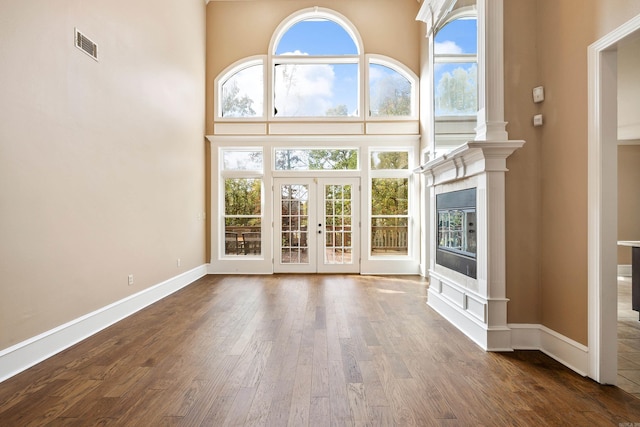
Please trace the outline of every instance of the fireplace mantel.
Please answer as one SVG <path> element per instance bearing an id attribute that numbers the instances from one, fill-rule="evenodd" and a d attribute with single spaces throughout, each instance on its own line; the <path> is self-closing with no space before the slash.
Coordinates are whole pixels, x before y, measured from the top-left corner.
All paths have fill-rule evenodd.
<path id="1" fill-rule="evenodd" d="M 425 183 L 429 188 L 428 216 L 429 232 L 428 242 L 430 283 L 428 293 L 428 304 L 483 348 L 490 351 L 512 351 L 511 332 L 507 324 L 507 307 L 505 271 L 505 187 L 506 159 L 526 142 L 520 140 L 502 141 L 476 141 L 468 142 L 448 153 L 424 164 L 414 171 L 425 176 Z M 437 229 L 437 216 L 436 195 L 476 187 L 477 225 L 477 274 L 476 278 L 468 277 L 436 263 Z"/>
<path id="2" fill-rule="evenodd" d="M 488 171 L 494 172 L 499 171 L 506 172 L 506 158 L 516 150 L 524 145 L 525 141 L 519 140 L 511 140 L 507 141 L 470 141 L 445 154 L 434 159 L 420 166 L 415 172 L 424 174 L 426 178 L 426 184 L 430 186 L 458 180 Z"/>

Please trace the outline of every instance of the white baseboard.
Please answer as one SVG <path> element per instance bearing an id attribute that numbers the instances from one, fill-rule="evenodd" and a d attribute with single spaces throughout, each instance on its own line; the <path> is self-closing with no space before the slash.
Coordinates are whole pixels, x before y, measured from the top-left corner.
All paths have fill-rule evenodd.
<path id="1" fill-rule="evenodd" d="M 149 288 L 43 333 L 8 348 L 0 351 L 0 382 L 9 378 L 64 350 L 98 332 L 142 309 L 189 285 L 207 274 L 207 265 L 202 265 Z"/>
<path id="2" fill-rule="evenodd" d="M 539 350 L 582 376 L 588 376 L 589 370 L 589 348 L 540 324 L 509 324 L 504 328 L 497 330 L 488 329 L 474 318 L 447 301 L 429 287 L 428 305 L 456 327 L 480 347 L 488 351 Z"/>
<path id="3" fill-rule="evenodd" d="M 512 346 L 514 350 L 537 350 L 541 351 L 582 376 L 587 376 L 589 371 L 589 351 L 588 347 L 566 337 L 542 325 L 536 324 L 508 324 L 511 330 Z"/>
<path id="4" fill-rule="evenodd" d="M 632 275 L 632 266 L 630 265 L 618 265 L 617 268 L 617 275 L 623 277 L 631 277 Z"/>

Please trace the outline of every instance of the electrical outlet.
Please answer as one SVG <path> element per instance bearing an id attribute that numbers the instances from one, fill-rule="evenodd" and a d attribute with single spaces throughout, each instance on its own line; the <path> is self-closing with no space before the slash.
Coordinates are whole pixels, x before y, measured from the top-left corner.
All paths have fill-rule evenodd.
<path id="1" fill-rule="evenodd" d="M 133 285 L 134 281 L 134 277 L 133 274 L 129 274 L 128 277 L 128 285 Z"/>
<path id="2" fill-rule="evenodd" d="M 181 266 L 181 260 L 182 259 L 178 258 L 176 263 L 178 268 L 179 267 Z"/>

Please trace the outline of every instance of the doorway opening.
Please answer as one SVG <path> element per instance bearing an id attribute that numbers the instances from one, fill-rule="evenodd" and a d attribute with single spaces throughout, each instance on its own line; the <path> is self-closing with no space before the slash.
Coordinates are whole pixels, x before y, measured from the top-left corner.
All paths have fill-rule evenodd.
<path id="1" fill-rule="evenodd" d="M 589 47 L 588 54 L 589 84 L 588 208 L 589 306 L 589 353 L 590 377 L 603 384 L 617 384 L 617 303 L 618 299 L 617 284 L 617 236 L 618 230 L 617 185 L 618 169 L 617 165 L 618 129 L 617 94 L 618 76 L 617 69 L 618 57 L 617 50 L 620 43 L 640 36 L 640 15 L 604 37 Z"/>

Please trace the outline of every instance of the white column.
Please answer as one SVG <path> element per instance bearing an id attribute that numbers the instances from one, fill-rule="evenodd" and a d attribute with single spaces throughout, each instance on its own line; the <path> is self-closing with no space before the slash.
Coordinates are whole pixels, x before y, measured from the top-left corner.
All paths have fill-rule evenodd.
<path id="1" fill-rule="evenodd" d="M 478 106 L 476 136 L 475 141 L 508 141 L 508 136 L 504 119 L 504 70 L 503 47 L 503 0 L 477 0 L 478 46 Z"/>

